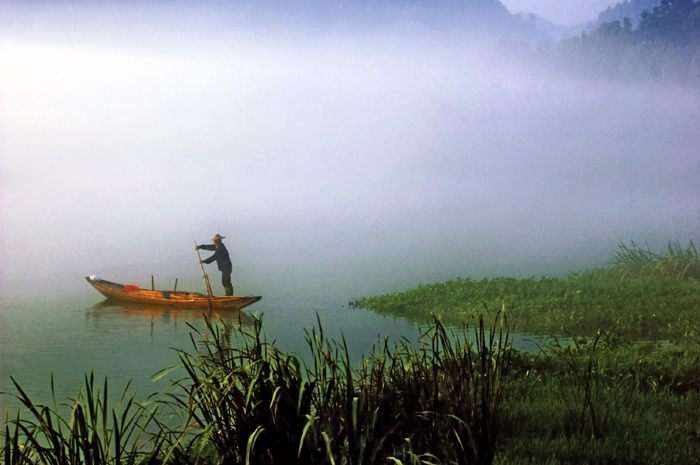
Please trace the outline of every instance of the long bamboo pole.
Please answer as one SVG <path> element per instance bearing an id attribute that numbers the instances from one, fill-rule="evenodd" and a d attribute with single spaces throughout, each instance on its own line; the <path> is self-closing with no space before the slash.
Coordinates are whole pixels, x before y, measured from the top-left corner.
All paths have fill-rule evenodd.
<path id="1" fill-rule="evenodd" d="M 211 311 L 213 310 L 212 299 L 213 295 L 208 277 L 204 269 L 198 247 L 196 241 L 194 241 L 195 249 L 196 250 L 200 265 L 205 285 L 207 291 L 208 297 L 209 310 Z"/>

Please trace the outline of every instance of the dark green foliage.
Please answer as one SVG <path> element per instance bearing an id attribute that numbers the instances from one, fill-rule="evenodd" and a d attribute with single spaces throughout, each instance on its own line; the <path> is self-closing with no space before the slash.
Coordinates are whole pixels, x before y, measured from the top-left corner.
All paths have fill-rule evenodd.
<path id="1" fill-rule="evenodd" d="M 187 436 L 199 429 L 195 443 L 212 444 L 221 463 L 227 464 L 248 463 L 308 463 L 308 451 L 299 449 L 300 441 L 310 408 L 311 385 L 303 379 L 303 371 L 299 358 L 283 354 L 263 338 L 261 321 L 256 320 L 251 333 L 240 328 L 241 347 L 231 346 L 231 329 L 225 325 L 218 327 L 207 321 L 207 333 L 199 335 L 201 340 L 193 342 L 198 351 L 193 354 L 180 350 L 180 358 L 188 376 L 175 384 L 179 389 L 170 397 L 178 408 L 187 413 L 186 425 L 196 425 L 195 429 L 183 431 Z"/>
<path id="2" fill-rule="evenodd" d="M 505 393 L 503 419 L 497 463 L 637 464 L 700 463 L 700 420 L 694 413 L 700 405 L 700 353 L 695 345 L 680 345 L 640 344 L 609 333 L 601 333 L 589 339 L 579 337 L 573 344 L 563 345 L 555 340 L 539 354 L 515 353 L 512 359 L 511 374 Z"/>
<path id="3" fill-rule="evenodd" d="M 352 368 L 346 344 L 328 341 L 319 327 L 306 334 L 312 361 L 307 365 L 294 356 L 282 354 L 263 337 L 261 321 L 256 320 L 251 333 L 236 329 L 240 347 L 230 346 L 229 328 L 208 324 L 207 336 L 195 355 L 181 352 L 181 359 L 188 376 L 176 383 L 186 395 L 172 395 L 173 402 L 188 415 L 185 424 L 196 424 L 200 431 L 190 428 L 182 432 L 183 437 L 195 435 L 188 444 L 213 444 L 219 463 L 273 464 L 278 463 L 333 463 L 366 464 L 432 458 L 440 463 L 491 464 L 495 452 L 503 390 L 502 380 L 507 371 L 509 348 L 508 331 L 488 333 L 482 321 L 475 331 L 475 348 L 467 342 L 466 328 L 461 336 L 450 335 L 438 320 L 422 335 L 419 351 L 406 342 L 390 347 L 387 341 L 377 346 L 358 368 Z"/>
<path id="4" fill-rule="evenodd" d="M 560 397 L 564 400 L 567 415 L 570 419 L 565 432 L 570 435 L 576 434 L 601 438 L 609 434 L 620 408 L 628 401 L 634 385 L 631 381 L 630 373 L 634 365 L 626 369 L 619 366 L 606 366 L 605 362 L 615 362 L 614 356 L 601 358 L 599 343 L 601 339 L 600 332 L 590 341 L 583 339 L 573 344 L 563 346 L 556 340 L 545 353 L 550 357 L 557 358 L 561 366 L 561 370 L 555 378 Z"/>
<path id="5" fill-rule="evenodd" d="M 51 390 L 54 395 L 54 406 L 35 405 L 14 378 L 12 380 L 19 394 L 15 396 L 27 410 L 25 417 L 21 417 L 19 411 L 15 419 L 6 414 L 3 436 L 6 441 L 0 449 L 2 462 L 9 465 L 30 464 L 73 465 L 84 464 L 104 464 L 129 465 L 153 463 L 163 448 L 165 436 L 159 427 L 159 410 L 155 404 L 141 405 L 135 401 L 135 393 L 127 397 L 128 385 L 115 408 L 110 410 L 108 403 L 108 384 L 106 378 L 102 392 L 95 384 L 94 373 L 90 373 L 75 399 L 68 399 L 69 403 L 59 405 L 56 400 L 52 375 Z M 156 434 L 149 434 L 145 431 L 151 426 L 155 426 Z"/>

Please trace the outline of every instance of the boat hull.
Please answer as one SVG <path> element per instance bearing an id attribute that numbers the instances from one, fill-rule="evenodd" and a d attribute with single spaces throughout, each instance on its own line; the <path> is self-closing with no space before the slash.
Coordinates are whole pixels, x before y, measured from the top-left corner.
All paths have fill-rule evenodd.
<path id="1" fill-rule="evenodd" d="M 239 310 L 260 300 L 262 296 L 215 296 L 209 297 L 204 294 L 179 291 L 146 290 L 138 288 L 108 281 L 86 277 L 86 279 L 94 288 L 108 299 L 120 301 L 145 303 L 176 307 L 212 309 L 230 309 Z"/>

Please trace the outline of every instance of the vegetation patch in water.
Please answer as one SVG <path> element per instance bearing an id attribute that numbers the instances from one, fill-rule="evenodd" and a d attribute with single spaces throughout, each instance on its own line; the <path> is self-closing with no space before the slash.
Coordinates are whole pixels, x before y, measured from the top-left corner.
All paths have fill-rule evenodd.
<path id="1" fill-rule="evenodd" d="M 488 308 L 499 308 L 506 305 L 509 321 L 528 331 L 552 334 L 593 334 L 597 329 L 621 331 L 640 336 L 673 338 L 699 335 L 698 325 L 700 308 L 700 259 L 692 241 L 687 248 L 669 242 L 666 254 L 656 254 L 633 243 L 629 246 L 621 244 L 611 267 L 585 271 L 562 278 L 518 279 L 505 277 L 479 280 L 458 278 L 442 283 L 421 286 L 398 293 L 360 298 L 349 302 L 352 307 L 369 309 L 381 313 L 424 322 L 432 314 L 452 324 L 470 320 Z"/>

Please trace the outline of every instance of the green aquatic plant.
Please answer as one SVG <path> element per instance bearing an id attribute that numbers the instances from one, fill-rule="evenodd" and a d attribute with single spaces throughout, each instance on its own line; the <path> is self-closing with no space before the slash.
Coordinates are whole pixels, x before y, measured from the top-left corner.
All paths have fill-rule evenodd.
<path id="1" fill-rule="evenodd" d="M 562 345 L 556 337 L 545 352 L 548 357 L 557 358 L 562 368 L 560 375 L 554 378 L 565 407 L 569 416 L 567 427 L 576 429 L 577 434 L 591 435 L 597 438 L 604 437 L 616 422 L 616 416 L 621 410 L 622 405 L 628 401 L 634 387 L 631 374 L 636 362 L 625 368 L 617 366 L 611 370 L 606 367 L 604 361 L 611 358 L 601 356 L 601 331 L 590 339 L 580 337 L 571 344 Z"/>
<path id="2" fill-rule="evenodd" d="M 443 463 L 491 464 L 495 451 L 503 387 L 502 380 L 507 370 L 510 345 L 503 316 L 500 312 L 501 331 L 488 331 L 481 318 L 475 330 L 476 344 L 468 343 L 466 326 L 461 335 L 450 334 L 438 319 L 422 335 L 419 350 L 406 341 L 390 346 L 386 339 L 354 368 L 344 337 L 338 342 L 326 339 L 321 324 L 307 333 L 308 365 L 298 357 L 282 353 L 264 338 L 261 320 L 256 320 L 250 331 L 234 327 L 232 339 L 229 327 L 208 322 L 206 334 L 200 334 L 202 343 L 195 341 L 195 353 L 180 351 L 180 358 L 187 375 L 174 383 L 170 400 L 182 411 L 187 412 L 183 424 L 197 425 L 180 431 L 183 438 L 188 437 L 188 444 L 212 444 L 219 463 L 273 464 L 278 463 L 325 463 L 370 464 L 413 457 L 433 457 Z M 232 346 L 231 339 L 240 343 Z"/>
<path id="3" fill-rule="evenodd" d="M 157 459 L 165 446 L 166 438 L 159 426 L 159 407 L 153 403 L 141 404 L 135 401 L 135 393 L 128 394 L 128 384 L 114 408 L 110 408 L 107 377 L 101 391 L 95 383 L 94 372 L 91 372 L 80 389 L 78 395 L 67 403 L 59 404 L 56 399 L 53 374 L 51 378 L 52 406 L 35 404 L 13 377 L 12 382 L 19 393 L 15 396 L 28 411 L 23 418 L 18 411 L 15 417 L 9 417 L 9 409 L 6 415 L 3 435 L 4 441 L 0 448 L 2 462 L 7 465 L 32 464 L 71 465 L 88 464 L 95 465 L 108 464 L 129 465 L 159 463 Z M 155 427 L 156 433 L 146 431 L 151 427 Z"/>
<path id="4" fill-rule="evenodd" d="M 620 242 L 613 264 L 613 269 L 619 273 L 623 278 L 635 278 L 644 276 L 655 275 L 663 277 L 667 276 L 677 279 L 691 278 L 700 279 L 700 258 L 692 240 L 686 248 L 682 247 L 678 241 L 674 242 L 668 241 L 665 253 L 652 253 L 648 246 L 644 250 L 632 240 L 629 247 Z"/>
<path id="5" fill-rule="evenodd" d="M 265 464 L 286 463 L 329 464 L 504 464 L 549 463 L 628 464 L 700 463 L 700 421 L 695 413 L 700 407 L 700 352 L 695 343 L 640 343 L 632 337 L 609 331 L 544 345 L 538 354 L 513 351 L 503 305 L 489 325 L 482 314 L 473 326 L 450 331 L 439 319 L 433 319 L 417 341 L 377 341 L 369 354 L 357 359 L 350 356 L 344 337 L 338 342 L 327 338 L 320 323 L 306 333 L 308 354 L 303 357 L 284 353 L 266 339 L 259 319 L 250 328 L 207 322 L 205 330 L 192 332 L 193 349 L 179 352 L 183 365 L 160 372 L 157 378 L 179 374 L 166 389 L 140 404 L 126 389 L 113 409 L 108 404 L 108 382 L 99 390 L 91 373 L 75 398 L 51 407 L 34 404 L 16 381 L 17 397 L 25 407 L 14 416 L 7 414 L 0 432 L 0 462 L 7 464 Z"/>
<path id="6" fill-rule="evenodd" d="M 286 458 L 286 463 L 302 463 L 308 458 L 298 451 L 305 419 L 310 410 L 309 385 L 303 378 L 300 359 L 284 354 L 265 340 L 262 330 L 262 320 L 255 319 L 250 331 L 240 327 L 233 331 L 241 345 L 235 347 L 231 342 L 232 328 L 224 323 L 217 325 L 207 320 L 207 331 L 203 334 L 191 327 L 199 339 L 192 337 L 195 353 L 177 350 L 187 376 L 174 382 L 169 392 L 169 398 L 175 409 L 186 413 L 184 424 L 189 426 L 180 432 L 182 438 L 189 438 L 189 444 L 212 445 L 221 463 L 277 463 Z"/>
<path id="7" fill-rule="evenodd" d="M 669 243 L 667 256 L 660 256 L 634 245 L 629 247 L 621 246 L 617 265 L 574 273 L 565 277 L 497 278 L 477 280 L 469 278 L 458 278 L 441 283 L 420 286 L 397 293 L 353 299 L 350 306 L 421 322 L 434 315 L 451 324 L 458 325 L 473 318 L 486 308 L 500 308 L 502 301 L 507 303 L 509 320 L 526 331 L 553 335 L 571 333 L 589 336 L 599 330 L 609 330 L 665 339 L 691 337 L 700 333 L 700 321 L 697 317 L 697 310 L 700 306 L 700 279 L 694 279 L 695 274 L 700 276 L 700 262 L 692 242 L 687 248 Z"/>

